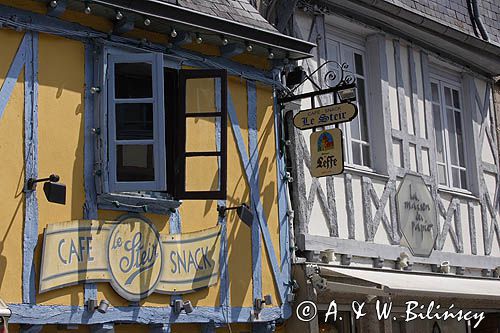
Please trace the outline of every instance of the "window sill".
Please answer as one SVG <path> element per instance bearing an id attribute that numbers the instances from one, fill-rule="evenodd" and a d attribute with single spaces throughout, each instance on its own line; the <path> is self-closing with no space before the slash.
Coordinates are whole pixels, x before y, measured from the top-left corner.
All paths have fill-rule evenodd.
<path id="1" fill-rule="evenodd" d="M 447 187 L 448 186 L 439 185 L 438 188 L 438 192 L 440 192 L 454 196 L 461 197 L 461 198 L 479 201 L 479 199 L 471 192 L 467 190 L 455 188 Z"/>
<path id="2" fill-rule="evenodd" d="M 382 179 L 389 180 L 389 176 L 378 173 L 373 169 L 370 168 L 357 165 L 349 164 L 344 165 L 344 170 L 357 175 L 363 176 L 367 176 L 376 177 Z"/>
<path id="3" fill-rule="evenodd" d="M 180 206 L 182 202 L 180 201 L 163 197 L 155 197 L 148 194 L 124 193 L 109 193 L 105 194 L 101 194 L 97 196 L 97 203 L 98 209 L 122 211 L 142 213 L 151 213 L 163 215 L 170 215 L 172 211 Z"/>

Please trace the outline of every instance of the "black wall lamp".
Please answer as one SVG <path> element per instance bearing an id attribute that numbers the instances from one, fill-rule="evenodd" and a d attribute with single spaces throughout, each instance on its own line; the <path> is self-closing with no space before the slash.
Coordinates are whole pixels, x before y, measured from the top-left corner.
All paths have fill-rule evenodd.
<path id="1" fill-rule="evenodd" d="M 297 85 L 301 83 L 305 80 L 306 76 L 306 73 L 301 66 L 296 66 L 292 72 L 287 73 L 286 78 L 286 86 L 290 88 Z"/>
<path id="2" fill-rule="evenodd" d="M 66 196 L 66 184 L 58 183 L 60 179 L 59 175 L 51 174 L 49 177 L 37 179 L 33 178 L 29 178 L 27 182 L 26 189 L 28 191 L 32 191 L 36 189 L 36 185 L 40 182 L 44 182 L 44 192 L 47 199 L 50 202 L 61 204 L 65 204 Z"/>
<path id="3" fill-rule="evenodd" d="M 250 227 L 252 223 L 253 219 L 253 214 L 249 207 L 249 206 L 244 203 L 239 206 L 232 207 L 218 206 L 217 205 L 217 210 L 219 213 L 219 217 L 224 217 L 226 213 L 226 211 L 231 210 L 236 210 L 239 217 L 244 223 Z"/>

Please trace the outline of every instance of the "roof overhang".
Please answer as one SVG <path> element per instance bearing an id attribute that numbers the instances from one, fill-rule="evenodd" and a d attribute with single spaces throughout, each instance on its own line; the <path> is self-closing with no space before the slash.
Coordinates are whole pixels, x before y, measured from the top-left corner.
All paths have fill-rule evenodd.
<path id="1" fill-rule="evenodd" d="M 332 12 L 351 17 L 374 27 L 379 27 L 384 31 L 398 35 L 416 43 L 435 53 L 445 55 L 449 59 L 472 69 L 489 77 L 500 74 L 500 46 L 480 39 L 426 17 L 417 12 L 396 5 L 383 0 L 362 0 L 358 1 L 344 0 L 316 0 L 316 3 L 327 8 Z"/>
<path id="2" fill-rule="evenodd" d="M 315 44 L 268 30 L 264 30 L 245 24 L 207 14 L 162 1 L 155 0 L 141 1 L 117 0 L 92 0 L 92 6 L 99 7 L 91 12 L 112 18 L 115 10 L 120 10 L 127 14 L 134 15 L 140 18 L 148 17 L 152 20 L 149 26 L 141 26 L 139 28 L 169 35 L 173 26 L 179 30 L 204 34 L 203 39 L 219 45 L 221 35 L 233 42 L 238 43 L 244 46 L 246 41 L 254 46 L 253 54 L 267 56 L 270 49 L 274 54 L 274 58 L 295 60 L 313 57 L 310 53 Z M 71 2 L 75 8 L 83 7 L 83 1 L 72 0 L 67 8 L 71 8 Z"/>

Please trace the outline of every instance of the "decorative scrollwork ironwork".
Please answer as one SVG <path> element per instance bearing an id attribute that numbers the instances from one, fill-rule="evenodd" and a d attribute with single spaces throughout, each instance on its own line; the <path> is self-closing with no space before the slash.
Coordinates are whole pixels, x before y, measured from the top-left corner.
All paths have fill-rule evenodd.
<path id="1" fill-rule="evenodd" d="M 321 68 L 328 65 L 329 69 L 324 76 L 323 81 L 325 86 L 331 88 L 344 85 L 354 83 L 354 77 L 350 71 L 348 70 L 349 66 L 346 62 L 341 64 L 335 61 L 327 61 L 318 68 L 315 72 Z M 334 68 L 330 68 L 333 64 Z"/>
<path id="2" fill-rule="evenodd" d="M 345 63 L 338 63 L 337 61 L 329 60 L 322 64 L 309 74 L 296 86 L 291 90 L 288 91 L 287 96 L 293 96 L 294 91 L 295 91 L 307 81 L 311 82 L 315 90 L 319 91 L 326 88 L 341 88 L 344 86 L 350 85 L 355 83 L 355 76 L 349 69 L 349 64 Z M 321 71 L 327 68 L 327 71 L 323 76 Z"/>

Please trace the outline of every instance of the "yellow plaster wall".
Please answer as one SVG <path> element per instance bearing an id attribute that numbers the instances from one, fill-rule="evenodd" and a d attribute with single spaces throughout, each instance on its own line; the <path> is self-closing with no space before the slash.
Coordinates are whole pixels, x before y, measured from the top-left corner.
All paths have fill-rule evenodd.
<path id="1" fill-rule="evenodd" d="M 0 273 L 0 297 L 7 302 L 22 302 L 22 297 L 21 283 L 22 279 L 22 245 L 24 211 L 24 196 L 22 192 L 24 184 L 24 129 L 24 72 L 22 70 L 8 103 L 0 120 L 0 154 L 1 158 L 0 169 Z M 0 52 L 0 87 L 2 86 L 10 66 L 24 34 L 10 30 L 0 30 L 0 39 L 1 43 Z"/>
<path id="2" fill-rule="evenodd" d="M 273 103 L 273 94 L 270 88 L 263 85 L 257 85 L 257 114 L 258 134 L 259 156 L 259 177 L 261 193 L 261 200 L 267 221 L 268 227 L 274 247 L 275 255 L 279 264 L 281 264 L 280 255 L 279 218 L 278 210 L 277 189 L 276 141 L 274 122 Z M 278 295 L 279 293 L 273 279 L 272 266 L 265 245 L 263 238 L 262 241 L 262 249 L 263 275 L 262 284 L 263 288 L 262 295 L 271 294 L 273 297 L 273 305 L 277 305 Z"/>
<path id="3" fill-rule="evenodd" d="M 39 176 L 46 177 L 52 173 L 58 174 L 66 187 L 66 205 L 60 205 L 47 202 L 42 189 L 37 192 L 39 207 L 39 241 L 36 249 L 35 262 L 38 270 L 41 252 L 43 231 L 47 224 L 83 218 L 84 191 L 83 174 L 83 163 L 84 139 L 83 135 L 84 121 L 84 47 L 82 43 L 72 40 L 44 34 L 39 34 L 39 92 L 38 115 L 39 122 L 38 133 L 39 140 L 38 153 Z M 37 302 L 47 304 L 83 304 L 83 286 L 76 286 L 61 289 L 37 295 Z"/>
<path id="4" fill-rule="evenodd" d="M 38 191 L 39 209 L 39 241 L 35 256 L 37 271 L 39 267 L 43 230 L 48 223 L 83 218 L 84 189 L 83 181 L 84 71 L 84 47 L 81 42 L 40 33 L 39 69 L 39 176 L 58 173 L 67 187 L 67 205 L 58 205 L 47 202 L 42 191 Z M 4 275 L 9 277 L 9 283 L 0 283 L 0 296 L 9 302 L 21 302 L 22 245 L 23 197 L 19 195 L 23 176 L 23 140 L 18 139 L 23 135 L 23 109 L 24 103 L 23 78 L 20 78 L 0 125 L 0 153 L 2 157 L 1 172 L 7 191 L 0 191 L 0 198 L 7 209 L 0 209 L 0 218 L 12 222 L 0 224 L 0 235 L 5 235 L 0 244 L 0 264 L 7 262 Z M 279 234 L 277 204 L 275 143 L 272 108 L 272 92 L 270 88 L 258 85 L 257 90 L 260 180 L 262 200 L 277 258 L 279 258 Z M 251 230 L 237 218 L 236 212 L 228 212 L 227 221 L 228 228 L 230 292 L 232 305 L 249 307 L 253 304 L 252 289 Z M 228 120 L 228 206 L 238 205 L 243 202 L 250 203 L 249 190 L 231 126 Z M 185 200 L 180 208 L 183 232 L 189 232 L 211 227 L 217 224 L 216 201 L 193 201 Z M 248 151 L 247 95 L 246 81 L 238 77 L 229 77 L 229 87 L 236 110 L 244 141 Z M 37 303 L 83 305 L 83 288 L 81 284 L 37 295 Z M 0 63 L 0 82 L 1 84 L 23 34 L 0 29 L 0 38 L 3 46 L 0 50 L 0 58 L 5 60 Z M 214 286 L 185 296 L 196 306 L 213 306 L 219 304 L 220 283 Z M 263 294 L 271 294 L 276 303 L 278 297 L 266 251 L 263 243 Z M 114 307 L 130 303 L 117 295 L 108 283 L 98 283 L 98 299 L 108 299 Z M 63 17 L 75 21 L 82 21 L 106 29 L 106 25 L 97 18 L 79 13 L 66 12 Z M 169 295 L 153 294 L 140 304 L 148 306 L 164 306 L 170 302 Z M 161 233 L 168 233 L 168 218 L 160 215 L 146 214 Z M 14 5 L 42 13 L 46 10 L 42 4 L 29 1 L 18 1 Z M 99 211 L 99 219 L 115 219 L 124 212 Z M 207 176 L 199 169 L 192 177 L 200 180 Z M 255 57 L 247 57 L 248 62 L 254 61 Z M 1 3 L 13 4 L 4 0 L 0 0 Z M 244 55 L 239 57 L 243 61 Z"/>

